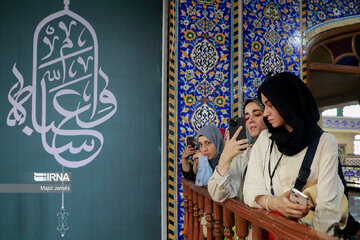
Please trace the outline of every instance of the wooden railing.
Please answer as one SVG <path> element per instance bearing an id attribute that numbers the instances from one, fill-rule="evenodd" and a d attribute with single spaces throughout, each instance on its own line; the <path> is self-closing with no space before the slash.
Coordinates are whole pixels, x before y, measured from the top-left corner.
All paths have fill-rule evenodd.
<path id="1" fill-rule="evenodd" d="M 207 239 L 223 240 L 225 235 L 226 239 L 231 239 L 234 235 L 233 226 L 236 226 L 236 235 L 241 239 L 245 239 L 248 234 L 248 226 L 251 222 L 252 239 L 257 240 L 268 239 L 269 231 L 273 234 L 275 240 L 286 239 L 296 240 L 313 239 L 337 239 L 285 218 L 263 209 L 254 209 L 247 206 L 239 199 L 231 199 L 221 203 L 213 202 L 206 188 L 197 186 L 191 181 L 185 179 L 181 179 L 183 189 L 185 213 L 184 218 L 184 231 L 185 239 L 194 240 L 201 240 L 205 239 L 203 232 L 203 226 L 200 222 L 206 212 L 206 227 Z"/>

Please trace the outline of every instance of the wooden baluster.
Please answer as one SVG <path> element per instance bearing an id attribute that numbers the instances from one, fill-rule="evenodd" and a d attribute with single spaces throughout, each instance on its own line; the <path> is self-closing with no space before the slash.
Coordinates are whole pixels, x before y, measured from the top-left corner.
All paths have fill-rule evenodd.
<path id="1" fill-rule="evenodd" d="M 188 206 L 189 208 L 188 204 L 189 200 L 188 199 L 188 193 L 189 189 L 184 185 L 183 186 L 184 205 L 184 234 L 185 240 L 189 239 L 188 238 L 188 228 L 189 220 L 188 215 L 189 217 Z"/>
<path id="2" fill-rule="evenodd" d="M 213 240 L 214 234 L 217 240 L 222 240 L 222 221 L 226 227 L 225 234 L 228 240 L 233 237 L 233 232 L 231 228 L 234 223 L 233 214 L 236 213 L 236 233 L 240 240 L 244 240 L 249 234 L 248 225 L 250 224 L 248 219 L 252 219 L 252 231 L 250 234 L 254 240 L 268 239 L 270 233 L 263 228 L 269 229 L 275 233 L 274 240 L 289 239 L 311 239 L 336 240 L 332 237 L 287 219 L 267 213 L 263 210 L 259 209 L 252 209 L 244 205 L 241 201 L 235 200 L 228 201 L 220 205 L 212 201 L 205 188 L 196 187 L 190 180 L 181 179 L 184 189 L 184 234 L 186 240 L 198 239 L 203 240 L 204 237 L 201 230 L 201 225 L 198 221 L 203 217 L 205 208 L 206 217 L 207 239 Z M 194 235 L 194 231 L 201 231 Z M 192 188 L 197 190 L 191 190 Z"/>
<path id="3" fill-rule="evenodd" d="M 241 215 L 236 215 L 236 234 L 239 238 L 239 240 L 245 240 L 248 234 L 248 221 L 240 216 Z"/>
<path id="4" fill-rule="evenodd" d="M 213 203 L 211 199 L 207 198 L 205 198 L 205 209 L 207 225 L 207 238 L 208 240 L 212 240 L 213 233 L 212 220 L 212 210 L 213 208 L 212 203 Z"/>
<path id="5" fill-rule="evenodd" d="M 234 213 L 225 208 L 223 208 L 223 220 L 225 228 L 224 235 L 226 238 L 231 240 L 234 235 L 234 233 L 232 229 L 234 225 Z"/>
<path id="6" fill-rule="evenodd" d="M 199 226 L 198 203 L 198 196 L 197 192 L 194 191 L 193 194 L 193 209 L 194 223 L 193 238 L 194 240 L 198 240 L 199 234 Z"/>
<path id="7" fill-rule="evenodd" d="M 188 193 L 189 199 L 189 214 L 188 218 L 189 222 L 188 229 L 188 234 L 189 232 L 188 237 L 191 240 L 192 240 L 193 234 L 192 236 L 193 232 L 193 195 L 194 191 L 191 189 L 190 188 Z"/>
<path id="8" fill-rule="evenodd" d="M 204 198 L 203 196 L 199 194 L 198 197 L 199 216 L 200 227 L 199 234 L 199 238 L 200 240 L 204 240 L 203 229 L 203 225 L 201 223 L 202 219 L 204 215 Z"/>
<path id="9" fill-rule="evenodd" d="M 218 204 L 214 202 L 213 206 L 214 208 L 213 213 L 214 211 L 214 218 L 215 222 L 214 226 L 215 232 L 215 239 L 217 240 L 221 240 L 222 238 L 222 230 L 221 232 L 222 224 L 222 207 Z"/>
<path id="10" fill-rule="evenodd" d="M 268 233 L 267 231 L 263 229 L 259 226 L 253 223 L 252 226 L 252 239 L 255 240 L 259 240 L 268 239 Z"/>

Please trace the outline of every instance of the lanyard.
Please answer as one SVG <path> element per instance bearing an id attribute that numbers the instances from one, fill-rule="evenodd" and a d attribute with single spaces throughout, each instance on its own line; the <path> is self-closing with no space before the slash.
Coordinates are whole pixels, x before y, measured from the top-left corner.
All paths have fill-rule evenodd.
<path id="1" fill-rule="evenodd" d="M 281 155 L 276 164 L 274 169 L 272 173 L 271 172 L 271 164 L 270 166 L 271 159 L 271 155 L 274 143 L 274 139 L 271 144 L 269 157 L 268 168 L 269 175 L 270 179 L 270 186 L 271 194 L 274 195 L 273 184 L 273 177 L 278 166 L 283 156 L 283 152 Z"/>

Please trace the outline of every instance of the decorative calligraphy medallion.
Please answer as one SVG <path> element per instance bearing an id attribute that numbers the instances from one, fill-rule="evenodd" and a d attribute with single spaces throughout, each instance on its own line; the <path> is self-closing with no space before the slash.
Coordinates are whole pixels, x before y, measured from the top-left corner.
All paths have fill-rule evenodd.
<path id="1" fill-rule="evenodd" d="M 25 86 L 24 77 L 14 63 L 12 71 L 18 82 L 13 85 L 8 94 L 9 103 L 13 106 L 7 117 L 7 126 L 13 126 L 25 124 L 28 110 L 22 105 L 31 98 L 31 119 L 32 127 L 26 125 L 22 131 L 29 136 L 35 131 L 40 135 L 45 151 L 52 155 L 61 166 L 64 173 L 64 167 L 77 168 L 87 165 L 97 157 L 103 147 L 104 139 L 102 133 L 93 129 L 108 120 L 114 115 L 117 109 L 117 102 L 112 92 L 108 90 L 109 78 L 99 65 L 98 52 L 98 40 L 95 32 L 91 25 L 83 18 L 69 10 L 70 0 L 64 0 L 64 10 L 50 15 L 41 21 L 35 29 L 33 41 L 33 56 L 32 85 Z M 57 213 L 58 221 L 57 229 L 63 238 L 69 228 L 67 221 L 69 214 L 65 209 L 64 198 L 64 192 L 62 192 L 62 203 L 60 211 Z"/>
<path id="2" fill-rule="evenodd" d="M 191 118 L 191 123 L 194 130 L 195 128 L 195 131 L 198 131 L 201 127 L 210 124 L 214 124 L 212 125 L 218 126 L 219 122 L 219 119 L 215 110 L 205 103 L 195 110 Z"/>
<path id="3" fill-rule="evenodd" d="M 32 111 L 31 116 L 33 128 L 41 135 L 43 147 L 49 153 L 63 166 L 71 168 L 76 168 L 84 166 L 94 160 L 101 150 L 103 145 L 104 139 L 102 134 L 93 128 L 103 123 L 113 116 L 117 109 L 117 102 L 114 95 L 108 89 L 109 78 L 98 64 L 98 42 L 96 34 L 91 25 L 83 18 L 68 9 L 69 1 L 64 0 L 65 9 L 49 16 L 42 20 L 37 26 L 34 34 L 33 53 L 33 63 L 32 86 L 24 86 L 24 78 L 14 63 L 13 72 L 18 81 L 9 91 L 9 100 L 13 107 L 10 111 L 7 120 L 8 126 L 22 125 L 26 119 L 26 110 L 22 105 L 32 96 Z M 26 125 L 23 131 L 30 136 L 34 130 Z"/>
<path id="4" fill-rule="evenodd" d="M 285 69 L 285 65 L 282 58 L 276 53 L 276 52 L 272 51 L 266 54 L 265 54 L 261 61 L 260 66 L 260 68 L 263 74 L 266 76 L 268 72 L 272 72 L 277 73 L 283 72 Z"/>
<path id="5" fill-rule="evenodd" d="M 204 39 L 204 40 L 195 45 L 191 53 L 191 58 L 196 67 L 202 71 L 205 74 L 216 66 L 218 59 L 219 61 L 219 56 L 217 51 L 215 47 L 206 39 Z"/>

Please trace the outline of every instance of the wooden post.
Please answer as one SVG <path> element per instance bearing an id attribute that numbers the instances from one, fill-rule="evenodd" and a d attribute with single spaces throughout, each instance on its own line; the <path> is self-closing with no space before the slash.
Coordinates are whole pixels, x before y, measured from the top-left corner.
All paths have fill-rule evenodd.
<path id="1" fill-rule="evenodd" d="M 197 186 L 191 181 L 185 179 L 181 179 L 184 189 L 184 206 L 185 210 L 184 215 L 184 234 L 186 240 L 198 239 L 203 240 L 205 237 L 210 240 L 214 239 L 219 240 L 223 240 L 223 224 L 225 227 L 225 235 L 228 240 L 233 237 L 234 214 L 236 214 L 235 223 L 236 221 L 236 233 L 240 240 L 244 240 L 249 234 L 248 225 L 252 222 L 252 239 L 257 240 L 268 239 L 270 232 L 274 233 L 274 240 L 287 239 L 293 239 L 300 240 L 304 239 L 323 240 L 336 240 L 335 238 L 305 226 L 262 209 L 254 209 L 247 206 L 238 199 L 230 199 L 221 204 L 213 202 L 210 195 L 205 188 Z M 204 208 L 206 215 L 206 236 L 202 235 L 201 226 L 198 221 L 204 216 Z"/>
<path id="2" fill-rule="evenodd" d="M 239 216 L 241 215 L 236 215 L 236 234 L 239 238 L 239 240 L 245 240 L 248 235 L 248 224 L 247 220 L 241 217 Z"/>
<path id="3" fill-rule="evenodd" d="M 227 239 L 232 239 L 232 238 L 234 235 L 234 233 L 232 229 L 234 225 L 234 213 L 225 208 L 223 208 L 223 220 L 225 228 L 224 235 L 226 238 Z"/>
<path id="4" fill-rule="evenodd" d="M 215 239 L 217 240 L 221 240 L 222 238 L 222 233 L 221 229 L 222 225 L 222 207 L 218 204 L 214 202 L 213 204 L 214 210 L 213 209 L 214 214 L 214 218 L 215 222 L 214 226 L 215 232 Z"/>
<path id="5" fill-rule="evenodd" d="M 267 231 L 263 229 L 259 226 L 253 223 L 252 226 L 252 240 L 259 240 L 268 239 L 268 233 Z"/>
<path id="6" fill-rule="evenodd" d="M 199 216 L 200 225 L 199 238 L 200 240 L 204 240 L 203 229 L 203 225 L 201 224 L 203 216 L 204 216 L 204 209 L 205 205 L 204 202 L 204 198 L 203 196 L 199 194 L 198 197 Z"/>
<path id="7" fill-rule="evenodd" d="M 193 190 L 191 189 L 190 188 L 188 193 L 189 199 L 189 212 L 188 221 L 189 219 L 188 232 L 189 233 L 188 236 L 189 240 L 192 240 L 193 238 L 192 239 L 193 235 L 192 237 L 193 229 L 193 200 L 192 202 Z"/>
<path id="8" fill-rule="evenodd" d="M 189 200 L 188 199 L 188 194 L 189 188 L 184 185 L 183 186 L 184 205 L 184 234 L 185 240 L 189 239 L 188 238 L 189 233 L 188 232 L 188 225 L 189 221 L 188 216 L 189 216 L 188 209 L 189 206 L 188 205 Z"/>
<path id="9" fill-rule="evenodd" d="M 213 213 L 212 207 L 213 209 L 212 203 L 213 203 L 211 199 L 207 198 L 205 198 L 205 209 L 207 225 L 207 238 L 208 240 L 212 240 L 213 233 L 212 220 L 212 211 Z"/>
<path id="10" fill-rule="evenodd" d="M 197 192 L 193 191 L 193 209 L 194 225 L 193 236 L 193 240 L 198 240 L 199 234 L 199 225 L 198 208 L 198 196 Z"/>

